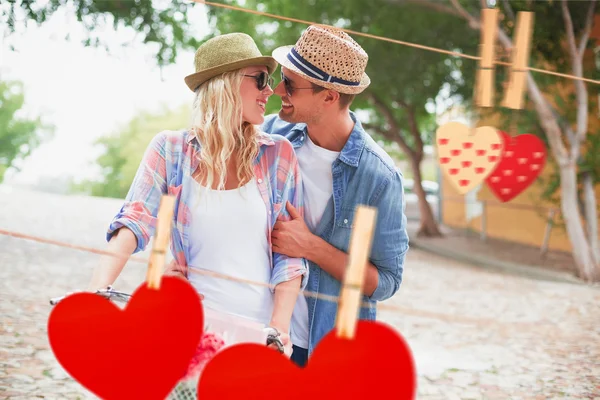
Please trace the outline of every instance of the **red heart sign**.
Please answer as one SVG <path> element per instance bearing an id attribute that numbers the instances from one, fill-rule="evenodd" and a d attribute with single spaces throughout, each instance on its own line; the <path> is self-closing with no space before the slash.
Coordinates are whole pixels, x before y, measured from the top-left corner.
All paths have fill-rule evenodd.
<path id="1" fill-rule="evenodd" d="M 245 344 L 235 345 L 220 352 L 210 361 L 200 378 L 198 389 L 198 398 L 203 400 L 240 399 L 251 400 L 274 396 L 283 397 L 287 400 L 362 399 L 388 399 L 411 400 L 415 397 L 416 381 L 415 365 L 409 347 L 400 335 L 381 323 L 368 321 L 358 321 L 355 339 L 351 340 L 338 338 L 334 330 L 328 333 L 317 346 L 303 370 L 275 351 L 256 344 Z"/>
<path id="2" fill-rule="evenodd" d="M 56 305 L 49 316 L 48 333 L 51 347 L 58 361 L 69 374 L 81 384 L 96 395 L 106 400 L 129 399 L 164 399 L 183 376 L 196 350 L 203 328 L 203 311 L 199 296 L 189 283 L 179 278 L 163 276 L 160 290 L 149 289 L 144 282 L 134 293 L 124 310 L 104 298 L 92 293 L 77 293 L 69 296 Z"/>
<path id="3" fill-rule="evenodd" d="M 499 131 L 504 141 L 504 148 L 501 161 L 486 180 L 487 185 L 498 199 L 503 202 L 509 201 L 518 195 L 534 182 L 543 169 L 546 158 L 546 150 L 544 144 L 539 138 L 532 134 L 524 134 L 512 137 L 504 131 Z"/>

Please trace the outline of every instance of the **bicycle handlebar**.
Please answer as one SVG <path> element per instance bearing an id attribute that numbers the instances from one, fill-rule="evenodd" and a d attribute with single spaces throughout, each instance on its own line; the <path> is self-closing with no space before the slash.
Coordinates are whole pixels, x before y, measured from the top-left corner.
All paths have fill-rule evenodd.
<path id="1" fill-rule="evenodd" d="M 121 302 L 126 303 L 130 300 L 131 296 L 130 294 L 124 292 L 120 292 L 115 290 L 110 285 L 105 289 L 100 289 L 95 292 L 94 293 L 103 297 L 109 300 L 113 300 Z M 267 336 L 267 345 L 274 343 L 280 353 L 284 354 L 284 347 L 282 341 L 281 341 L 279 332 L 274 328 L 269 327 L 265 329 Z M 72 292 L 60 297 L 52 298 L 50 300 L 50 305 L 54 306 L 67 297 L 72 294 L 78 292 Z"/>
<path id="2" fill-rule="evenodd" d="M 109 300 L 113 300 L 118 301 L 123 303 L 127 303 L 131 297 L 131 295 L 125 292 L 121 292 L 114 290 L 110 285 L 105 289 L 100 289 L 95 292 L 94 293 L 103 297 Z M 50 305 L 55 305 L 71 294 L 78 292 L 73 292 L 66 295 L 50 299 Z"/>

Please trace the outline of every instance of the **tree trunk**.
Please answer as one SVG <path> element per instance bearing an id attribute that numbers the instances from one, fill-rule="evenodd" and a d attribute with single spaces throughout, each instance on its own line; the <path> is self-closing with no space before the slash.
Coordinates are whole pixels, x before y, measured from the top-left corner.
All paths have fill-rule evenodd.
<path id="1" fill-rule="evenodd" d="M 534 105 L 540 123 L 549 141 L 551 153 L 559 165 L 561 180 L 561 207 L 579 276 L 586 281 L 600 281 L 600 265 L 592 249 L 598 247 L 597 242 L 591 245 L 586 236 L 578 208 L 578 190 L 576 168 L 575 162 L 578 158 L 581 145 L 585 140 L 587 125 L 587 91 L 583 82 L 575 82 L 578 105 L 578 124 L 577 133 L 572 139 L 570 152 L 565 146 L 562 139 L 563 133 L 551 109 L 530 72 L 527 72 L 527 79 L 529 96 Z M 590 3 L 585 29 L 580 39 L 579 47 L 575 42 L 571 17 L 565 0 L 562 4 L 569 49 L 572 58 L 571 65 L 576 76 L 582 77 L 582 59 L 589 37 L 594 18 L 595 0 Z M 443 7 L 442 11 L 454 15 L 458 15 L 467 20 L 473 29 L 481 29 L 481 22 L 465 10 L 458 0 L 450 0 L 452 7 Z M 498 39 L 508 51 L 513 48 L 513 44 L 507 33 L 500 27 L 498 33 Z M 440 7 L 432 7 L 433 3 L 429 1 L 424 1 L 419 4 L 440 10 Z M 400 0 L 387 0 L 391 2 L 397 2 Z M 596 217 L 592 223 L 598 222 Z"/>
<path id="2" fill-rule="evenodd" d="M 560 173 L 561 207 L 562 213 L 577 269 L 577 276 L 586 281 L 595 281 L 600 280 L 600 266 L 595 262 L 590 244 L 584 230 L 578 203 L 578 189 L 576 165 L 574 160 L 580 146 L 580 140 L 577 136 L 573 138 L 571 145 L 575 150 L 572 155 L 564 146 L 562 139 L 563 133 L 549 106 L 532 77 L 528 75 L 528 86 L 530 97 L 534 104 L 540 122 L 549 140 L 551 153 L 559 165 Z"/>
<path id="3" fill-rule="evenodd" d="M 414 149 L 409 146 L 403 135 L 403 133 L 390 108 L 391 107 L 374 94 L 376 93 L 369 92 L 369 95 L 374 104 L 384 117 L 390 128 L 386 130 L 381 127 L 373 126 L 369 124 L 363 124 L 363 126 L 375 130 L 385 138 L 391 141 L 396 142 L 410 159 L 411 167 L 413 171 L 414 183 L 413 189 L 418 198 L 421 225 L 416 236 L 438 237 L 442 236 L 430 206 L 426 199 L 426 195 L 421 182 L 422 178 L 421 174 L 420 167 L 424 152 L 424 146 L 416 120 L 414 108 L 400 99 L 395 99 L 407 110 L 409 122 L 410 132 L 415 142 Z"/>
<path id="4" fill-rule="evenodd" d="M 417 237 L 441 237 L 442 235 L 434 216 L 430 205 L 427 200 L 426 195 L 421 182 L 422 178 L 420 168 L 420 160 L 416 159 L 411 159 L 411 167 L 413 171 L 414 183 L 413 189 L 418 199 L 420 214 L 420 227 L 417 233 Z"/>
<path id="5" fill-rule="evenodd" d="M 596 197 L 594 188 L 593 175 L 589 172 L 585 172 L 582 179 L 585 216 L 587 230 L 588 240 L 590 244 L 593 257 L 597 267 L 600 268 L 600 244 L 598 236 L 598 218 Z"/>
<path id="6" fill-rule="evenodd" d="M 600 267 L 594 260 L 592 253 L 592 249 L 588 241 L 583 228 L 578 208 L 576 167 L 574 163 L 570 163 L 560 168 L 561 184 L 561 205 L 563 218 L 566 226 L 567 232 L 571 242 L 573 255 L 577 266 L 578 277 L 588 282 L 593 281 L 600 280 Z"/>

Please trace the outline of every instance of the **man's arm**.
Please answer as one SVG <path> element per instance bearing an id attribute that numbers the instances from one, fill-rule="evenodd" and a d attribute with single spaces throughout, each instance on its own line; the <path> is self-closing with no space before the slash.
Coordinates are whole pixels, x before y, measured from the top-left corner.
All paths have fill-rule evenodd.
<path id="1" fill-rule="evenodd" d="M 378 301 L 384 300 L 390 297 L 399 289 L 402 278 L 404 260 L 408 247 L 408 236 L 406 230 L 406 218 L 404 214 L 404 197 L 401 177 L 397 172 L 386 184 L 378 198 L 374 201 L 373 206 L 378 207 L 377 220 L 369 264 L 367 269 L 363 292 L 373 300 Z M 348 255 L 310 232 L 302 217 L 288 204 L 288 211 L 293 218 L 291 221 L 277 221 L 272 236 L 274 249 L 280 253 L 295 257 L 302 257 L 312 261 L 335 278 L 342 282 L 346 270 Z"/>
<path id="2" fill-rule="evenodd" d="M 347 268 L 349 255 L 333 246 L 318 236 L 312 234 L 311 244 L 307 250 L 306 258 L 316 264 L 322 269 L 338 280 L 342 282 Z M 379 276 L 377 267 L 373 263 L 368 262 L 364 284 L 362 290 L 364 294 L 370 297 L 378 287 Z"/>
<path id="3" fill-rule="evenodd" d="M 275 250 L 294 257 L 302 257 L 315 263 L 322 269 L 340 281 L 343 281 L 348 261 L 348 254 L 336 248 L 321 238 L 311 233 L 305 223 L 304 219 L 292 205 L 289 203 L 285 206 L 292 219 L 290 222 L 277 222 L 272 235 L 273 245 Z M 375 265 L 369 262 L 367 269 L 363 292 L 369 296 L 377 289 L 379 278 L 377 268 Z"/>

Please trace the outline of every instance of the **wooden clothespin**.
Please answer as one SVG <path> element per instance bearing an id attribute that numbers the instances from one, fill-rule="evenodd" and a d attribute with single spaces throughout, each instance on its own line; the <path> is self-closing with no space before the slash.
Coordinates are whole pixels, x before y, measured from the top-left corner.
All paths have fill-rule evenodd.
<path id="1" fill-rule="evenodd" d="M 170 239 L 171 227 L 171 222 L 174 210 L 175 196 L 163 195 L 161 199 L 157 219 L 157 225 L 148 267 L 146 280 L 149 288 L 158 290 L 160 287 L 162 272 L 164 268 L 167 248 Z"/>
<path id="2" fill-rule="evenodd" d="M 528 68 L 533 28 L 533 12 L 519 12 L 517 16 L 513 47 L 511 53 L 511 70 L 509 74 L 508 86 L 505 95 L 502 106 L 513 109 L 523 109 L 524 94 L 527 81 Z"/>
<path id="3" fill-rule="evenodd" d="M 349 339 L 354 338 L 363 289 L 368 259 L 370 252 L 377 212 L 375 208 L 364 206 L 358 206 L 355 213 L 354 220 L 354 225 L 351 236 L 349 251 L 349 259 L 340 296 L 336 325 L 337 336 L 342 338 Z"/>
<path id="4" fill-rule="evenodd" d="M 494 83 L 494 76 L 495 70 L 494 65 L 494 61 L 496 49 L 495 45 L 497 36 L 498 22 L 498 9 L 483 9 L 481 15 L 481 34 L 479 50 L 480 59 L 478 69 L 476 76 L 475 89 L 474 97 L 476 105 L 480 107 L 493 107 Z"/>

